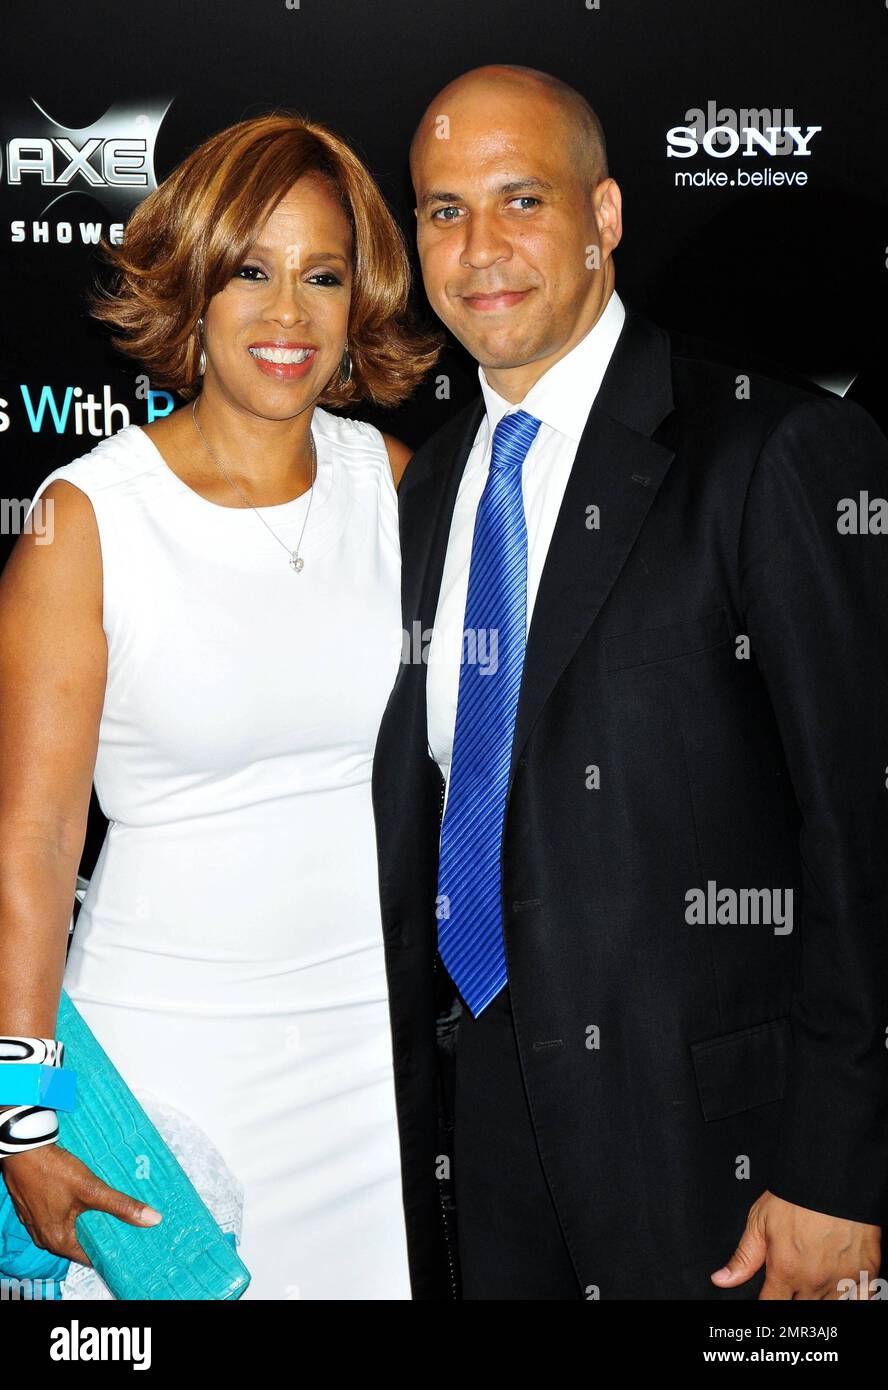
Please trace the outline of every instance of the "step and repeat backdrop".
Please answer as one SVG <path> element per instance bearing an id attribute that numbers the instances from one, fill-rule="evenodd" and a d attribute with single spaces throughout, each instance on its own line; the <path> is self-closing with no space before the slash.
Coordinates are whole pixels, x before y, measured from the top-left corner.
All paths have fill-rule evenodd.
<path id="1" fill-rule="evenodd" d="M 780 0 L 674 0 L 425 0 L 156 0 L 150 5 L 107 0 L 33 1 L 5 11 L 0 56 L 0 240 L 4 264 L 3 331 L 0 335 L 0 448 L 3 506 L 0 564 L 6 559 L 35 486 L 48 472 L 130 422 L 141 423 L 178 402 L 146 390 L 138 366 L 111 351 L 105 330 L 87 316 L 84 297 L 102 268 L 95 248 L 101 235 L 119 240 L 132 210 L 198 142 L 233 122 L 277 108 L 293 109 L 330 126 L 349 141 L 371 169 L 411 242 L 415 225 L 406 153 L 416 123 L 435 91 L 460 72 L 491 61 L 526 64 L 560 76 L 587 96 L 605 125 L 611 174 L 623 190 L 624 236 L 615 258 L 620 296 L 682 337 L 743 366 L 815 381 L 863 403 L 886 429 L 886 284 L 888 280 L 888 9 L 882 0 Z M 431 380 L 397 413 L 356 412 L 416 446 L 478 390 L 474 364 L 451 342 Z M 416 307 L 431 320 L 417 274 Z"/>

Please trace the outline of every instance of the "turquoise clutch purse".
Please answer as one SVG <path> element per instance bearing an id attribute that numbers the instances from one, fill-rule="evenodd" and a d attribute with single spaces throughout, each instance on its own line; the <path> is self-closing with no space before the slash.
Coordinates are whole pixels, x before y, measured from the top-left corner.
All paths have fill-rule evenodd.
<path id="1" fill-rule="evenodd" d="M 234 1236 L 223 1232 L 164 1139 L 93 1034 L 65 991 L 61 991 L 55 1036 L 65 1044 L 64 1063 L 78 1074 L 76 1108 L 58 1111 L 59 1144 L 77 1156 L 107 1184 L 153 1206 L 164 1215 L 160 1225 L 138 1228 L 98 1209 L 81 1212 L 75 1223 L 79 1242 L 93 1266 L 117 1300 L 236 1300 L 243 1295 L 252 1276 L 235 1249 Z M 4 1182 L 0 1196 L 0 1276 L 63 1279 L 69 1263 L 35 1246 L 14 1210 Z"/>

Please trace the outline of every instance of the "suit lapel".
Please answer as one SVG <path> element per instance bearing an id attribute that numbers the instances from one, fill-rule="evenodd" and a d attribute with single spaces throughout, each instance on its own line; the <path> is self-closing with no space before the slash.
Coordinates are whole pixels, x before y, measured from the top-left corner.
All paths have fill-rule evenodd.
<path id="1" fill-rule="evenodd" d="M 555 525 L 534 606 L 517 712 L 510 776 L 540 712 L 561 675 L 599 613 L 630 552 L 647 513 L 674 456 L 674 451 L 651 436 L 673 410 L 669 337 L 663 330 L 630 308 L 581 437 Z M 434 623 L 455 500 L 471 447 L 485 411 L 481 395 L 437 437 L 422 474 L 404 493 L 402 511 L 403 609 L 405 620 L 418 619 L 426 632 Z M 600 529 L 588 529 L 587 509 L 591 504 L 599 508 Z"/>
<path id="2" fill-rule="evenodd" d="M 552 690 L 596 618 L 627 559 L 641 527 L 674 456 L 674 451 L 649 436 L 673 410 L 669 335 L 637 313 L 627 309 L 627 318 L 581 436 L 552 536 L 535 601 L 529 633 L 513 743 L 510 777 L 536 720 Z M 592 504 L 599 509 L 599 529 L 587 527 L 587 508 Z"/>

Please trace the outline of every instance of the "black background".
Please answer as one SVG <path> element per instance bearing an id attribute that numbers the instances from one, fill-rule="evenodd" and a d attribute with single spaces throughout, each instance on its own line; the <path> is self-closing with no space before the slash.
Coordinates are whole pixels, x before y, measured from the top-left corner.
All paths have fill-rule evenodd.
<path id="1" fill-rule="evenodd" d="M 158 180 L 207 135 L 240 119 L 277 107 L 296 109 L 342 133 L 369 165 L 412 243 L 414 222 L 406 153 L 415 124 L 435 92 L 458 73 L 490 61 L 542 67 L 571 83 L 591 101 L 605 125 L 611 174 L 623 190 L 624 238 L 616 254 L 616 286 L 623 299 L 674 331 L 743 366 L 822 379 L 837 372 L 886 429 L 884 334 L 888 245 L 888 128 L 885 72 L 888 49 L 888 10 L 882 0 L 829 3 L 825 0 L 673 0 L 601 0 L 597 10 L 582 0 L 463 0 L 421 5 L 405 0 L 305 0 L 297 10 L 281 0 L 157 0 L 151 3 L 33 1 L 4 13 L 0 92 L 0 246 L 3 254 L 4 320 L 0 343 L 0 407 L 11 421 L 0 437 L 4 498 L 29 496 L 48 472 L 91 448 L 97 440 L 45 424 L 35 434 L 22 403 L 22 383 L 36 396 L 47 383 L 60 393 L 72 384 L 100 395 L 106 382 L 140 424 L 146 412 L 133 393 L 137 367 L 108 349 L 104 329 L 87 319 L 82 297 L 98 267 L 94 249 L 76 244 L 11 244 L 10 222 L 38 217 L 53 193 L 6 182 L 6 141 L 43 131 L 31 99 L 67 127 L 89 126 L 115 102 L 173 98 L 154 151 Z M 820 125 L 808 158 L 667 159 L 666 132 L 711 99 L 720 107 L 791 110 L 795 125 Z M 437 400 L 432 381 L 396 413 L 355 412 L 416 445 L 477 391 L 476 367 L 454 343 L 435 370 L 450 377 L 451 399 Z M 768 164 L 809 173 L 806 188 L 676 188 L 676 169 L 763 167 Z M 47 220 L 116 220 L 86 191 L 64 199 L 46 214 Z M 0 563 L 15 537 L 1 536 Z M 428 315 L 419 281 L 416 304 Z"/>

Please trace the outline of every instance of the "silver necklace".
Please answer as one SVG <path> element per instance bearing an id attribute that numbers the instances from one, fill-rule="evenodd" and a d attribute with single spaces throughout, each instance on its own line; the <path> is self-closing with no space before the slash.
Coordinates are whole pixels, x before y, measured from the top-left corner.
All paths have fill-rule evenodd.
<path id="1" fill-rule="evenodd" d="M 219 468 L 228 482 L 288 553 L 290 567 L 296 572 L 300 572 L 304 566 L 304 560 L 299 553 L 313 499 L 313 490 L 317 472 L 317 452 L 312 433 L 309 428 L 309 436 L 312 453 L 312 478 L 309 490 L 309 501 L 299 538 L 295 549 L 291 551 L 289 546 L 280 538 L 227 472 L 210 447 L 197 420 L 196 413 L 197 399 L 192 406 L 192 415 L 195 426 L 211 459 Z"/>

